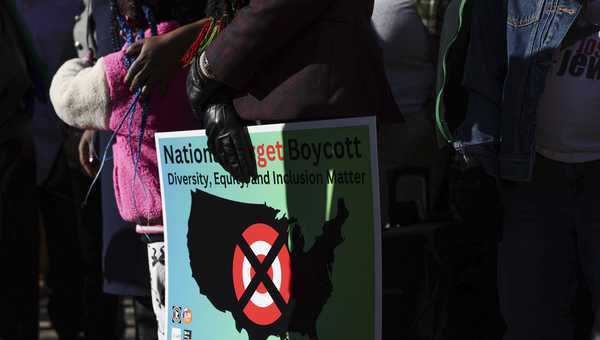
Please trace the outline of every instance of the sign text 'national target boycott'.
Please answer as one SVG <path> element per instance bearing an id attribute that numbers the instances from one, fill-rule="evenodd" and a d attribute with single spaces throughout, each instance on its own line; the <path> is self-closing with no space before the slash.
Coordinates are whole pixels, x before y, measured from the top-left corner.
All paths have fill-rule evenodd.
<path id="1" fill-rule="evenodd" d="M 254 147 L 258 167 L 265 168 L 269 162 L 289 160 L 305 160 L 312 161 L 313 166 L 318 166 L 323 159 L 345 159 L 362 158 L 363 155 L 360 150 L 361 146 L 361 140 L 357 137 L 346 137 L 343 141 L 308 143 L 300 142 L 296 139 L 289 139 L 283 144 L 278 141 L 274 144 L 261 144 Z M 190 142 L 188 145 L 177 148 L 171 145 L 162 147 L 165 158 L 165 164 L 214 163 L 214 158 L 207 148 L 194 147 Z"/>

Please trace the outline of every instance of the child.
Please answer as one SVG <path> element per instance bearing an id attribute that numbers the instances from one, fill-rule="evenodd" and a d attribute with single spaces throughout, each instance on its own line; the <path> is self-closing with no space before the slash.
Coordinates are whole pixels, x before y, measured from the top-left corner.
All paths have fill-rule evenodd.
<path id="1" fill-rule="evenodd" d="M 199 128 L 188 105 L 185 88 L 187 69 L 178 69 L 168 83 L 166 93 L 153 92 L 141 100 L 141 88 L 132 93 L 123 81 L 132 60 L 125 54 L 125 48 L 137 39 L 165 34 L 178 28 L 180 23 L 174 20 L 175 12 L 169 1 L 147 0 L 120 0 L 111 2 L 115 22 L 119 24 L 120 33 L 127 43 L 122 49 L 99 59 L 92 65 L 91 61 L 82 59 L 70 59 L 59 69 L 53 79 L 50 91 L 51 100 L 58 115 L 68 125 L 83 129 L 110 130 L 114 132 L 113 156 L 115 165 L 113 170 L 116 201 L 121 215 L 126 220 L 137 224 L 136 230 L 149 240 L 148 248 L 153 306 L 158 322 L 159 339 L 164 338 L 164 295 L 162 291 L 164 278 L 164 245 L 162 241 L 162 210 L 154 133 L 159 132 Z M 201 23 L 181 28 L 189 31 L 188 35 L 193 41 L 198 32 Z M 174 62 L 178 62 L 180 56 L 175 55 Z M 115 35 L 115 42 L 122 40 Z M 183 44 L 185 48 L 191 41 Z"/>

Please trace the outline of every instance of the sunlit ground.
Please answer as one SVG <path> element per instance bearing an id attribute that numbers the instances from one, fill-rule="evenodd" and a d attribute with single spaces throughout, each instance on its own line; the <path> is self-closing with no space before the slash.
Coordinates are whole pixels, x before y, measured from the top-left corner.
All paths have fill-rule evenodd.
<path id="1" fill-rule="evenodd" d="M 42 294 L 40 304 L 40 340 L 57 340 L 58 338 L 57 334 L 52 327 L 48 317 L 47 308 L 47 302 L 48 300 L 43 291 L 40 293 Z M 131 299 L 125 299 L 122 301 L 125 313 L 125 332 L 123 340 L 135 340 L 134 313 L 133 304 Z"/>

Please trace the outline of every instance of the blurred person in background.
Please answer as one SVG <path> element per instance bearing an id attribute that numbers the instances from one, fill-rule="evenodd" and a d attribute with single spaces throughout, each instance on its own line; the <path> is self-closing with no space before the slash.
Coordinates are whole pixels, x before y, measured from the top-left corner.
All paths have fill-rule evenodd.
<path id="1" fill-rule="evenodd" d="M 101 246 L 101 224 L 100 193 L 97 187 L 91 194 L 86 205 L 81 206 L 91 181 L 79 168 L 78 145 L 81 132 L 69 128 L 57 119 L 50 103 L 37 101 L 33 110 L 33 126 L 36 155 L 36 180 L 39 196 L 39 204 L 48 254 L 48 271 L 45 277 L 45 283 L 48 289 L 48 316 L 60 339 L 79 339 L 82 333 L 86 339 L 118 339 L 117 320 L 119 301 L 116 297 L 102 293 Z M 83 6 L 82 2 L 66 0 L 49 2 L 38 0 L 17 0 L 17 5 L 32 35 L 34 45 L 51 75 L 66 59 L 75 55 L 76 48 L 81 46 L 81 42 L 73 40 L 73 26 L 78 19 Z"/>
<path id="2" fill-rule="evenodd" d="M 379 129 L 379 150 L 382 215 L 382 223 L 389 223 L 389 179 L 388 173 L 391 169 L 405 167 L 430 169 L 437 149 L 435 143 L 433 122 L 430 118 L 433 106 L 434 64 L 431 37 L 418 12 L 415 0 L 376 0 L 372 17 L 373 26 L 381 47 L 386 74 L 395 101 L 406 119 L 405 124 L 380 124 Z"/>
<path id="3" fill-rule="evenodd" d="M 37 210 L 35 190 L 35 165 L 33 139 L 31 128 L 31 106 L 34 93 L 38 99 L 46 99 L 47 81 L 43 64 L 35 54 L 29 34 L 12 0 L 0 0 L 0 262 L 3 266 L 3 275 L 0 281 L 0 340 L 33 340 L 38 338 L 38 272 L 39 244 Z"/>

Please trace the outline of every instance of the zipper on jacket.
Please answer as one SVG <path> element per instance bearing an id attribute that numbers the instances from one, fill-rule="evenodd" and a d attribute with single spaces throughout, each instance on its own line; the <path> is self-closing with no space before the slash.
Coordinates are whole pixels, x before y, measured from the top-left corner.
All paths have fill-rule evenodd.
<path id="1" fill-rule="evenodd" d="M 463 25 L 463 18 L 464 10 L 467 0 L 461 0 L 459 7 L 458 25 L 457 29 L 447 45 L 442 52 L 441 64 L 442 80 L 441 79 L 442 84 L 439 92 L 436 97 L 435 114 L 436 125 L 438 130 L 442 136 L 449 144 L 453 144 L 453 136 L 442 116 L 441 107 L 442 103 L 441 102 L 443 97 L 446 84 L 447 67 L 446 63 L 448 52 L 457 39 Z M 465 154 L 463 157 L 467 159 Z"/>
<path id="2" fill-rule="evenodd" d="M 456 141 L 458 142 L 453 142 L 452 145 L 453 147 L 460 156 L 466 165 L 468 165 L 470 161 L 470 160 L 466 152 L 465 147 L 462 143 L 463 142 Z"/>

